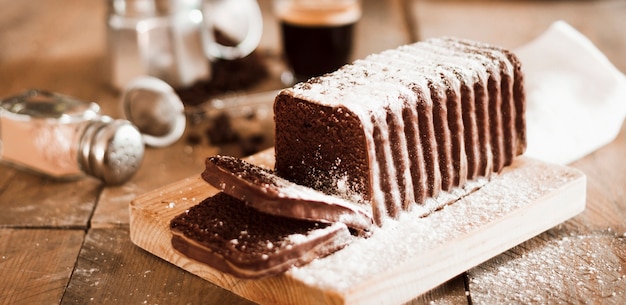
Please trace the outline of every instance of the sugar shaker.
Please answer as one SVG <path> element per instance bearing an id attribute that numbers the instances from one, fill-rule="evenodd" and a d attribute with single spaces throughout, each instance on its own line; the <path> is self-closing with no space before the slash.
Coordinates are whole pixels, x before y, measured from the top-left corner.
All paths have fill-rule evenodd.
<path id="1" fill-rule="evenodd" d="M 163 80 L 175 88 L 191 86 L 195 81 L 211 79 L 211 60 L 224 59 L 230 60 L 244 57 L 251 53 L 258 45 L 262 36 L 263 20 L 258 3 L 254 0 L 106 0 L 108 4 L 107 23 L 107 42 L 111 84 L 118 89 L 124 88 L 131 79 L 142 76 L 152 76 Z M 218 43 L 214 37 L 215 23 L 224 17 L 231 19 L 230 28 L 243 24 L 247 25 L 245 35 L 236 46 L 226 46 Z"/>
<path id="2" fill-rule="evenodd" d="M 59 94 L 38 90 L 29 90 L 21 94 L 0 100 L 0 161 L 48 176 L 60 179 L 70 179 L 88 175 L 99 178 L 109 185 L 115 185 L 123 183 L 133 176 L 139 167 L 144 155 L 144 144 L 141 133 L 132 123 L 126 120 L 117 120 L 100 114 L 99 104 L 79 100 Z"/>

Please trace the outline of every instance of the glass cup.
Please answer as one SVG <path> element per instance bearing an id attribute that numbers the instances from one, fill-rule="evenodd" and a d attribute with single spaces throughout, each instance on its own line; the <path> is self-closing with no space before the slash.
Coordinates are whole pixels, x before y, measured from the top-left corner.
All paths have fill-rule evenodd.
<path id="1" fill-rule="evenodd" d="M 348 62 L 352 53 L 355 26 L 361 16 L 362 10 L 360 0 L 274 0 L 274 10 L 279 23 L 282 39 L 282 45 L 284 56 L 295 81 L 301 81 L 336 70 Z M 288 80 L 283 79 L 288 84 Z"/>

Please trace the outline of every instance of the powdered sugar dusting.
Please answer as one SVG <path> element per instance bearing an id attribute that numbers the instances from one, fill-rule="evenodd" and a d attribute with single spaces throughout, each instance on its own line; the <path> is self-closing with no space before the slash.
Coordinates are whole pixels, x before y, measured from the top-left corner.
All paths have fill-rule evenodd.
<path id="1" fill-rule="evenodd" d="M 368 195 L 375 224 L 381 225 L 383 216 L 395 216 L 423 199 L 425 193 L 436 197 L 440 191 L 463 185 L 477 176 L 489 176 L 491 172 L 498 172 L 516 156 L 523 152 L 525 145 L 522 115 L 523 94 L 514 94 L 513 85 L 521 83 L 522 79 L 513 75 L 516 58 L 503 49 L 484 44 L 450 38 L 433 38 L 428 40 L 373 54 L 333 72 L 296 85 L 281 93 L 317 105 L 347 109 L 358 117 L 366 140 L 362 150 L 366 150 L 368 171 Z M 420 153 L 409 152 L 409 147 L 420 146 Z M 419 118 L 411 115 L 414 110 L 419 110 Z M 422 157 L 422 151 L 429 152 Z"/>
<path id="2" fill-rule="evenodd" d="M 285 241 L 294 245 L 298 245 L 309 241 L 318 238 L 322 238 L 327 235 L 331 232 L 336 231 L 340 228 L 344 228 L 346 226 L 342 223 L 333 223 L 326 228 L 313 231 L 309 232 L 307 235 L 301 234 L 294 234 L 288 235 L 285 239 Z"/>
<path id="3" fill-rule="evenodd" d="M 578 174 L 564 174 L 562 170 L 551 170 L 534 161 L 524 159 L 526 166 L 509 168 L 501 174 L 493 176 L 490 182 L 486 184 L 477 192 L 470 194 L 451 204 L 423 218 L 424 210 L 416 209 L 403 214 L 396 220 L 386 218 L 381 228 L 375 228 L 371 237 L 367 239 L 357 239 L 352 244 L 328 257 L 314 261 L 308 265 L 297 268 L 292 268 L 289 272 L 292 277 L 309 285 L 339 292 L 365 287 L 369 281 L 373 281 L 388 274 L 393 274 L 407 264 L 414 263 L 415 257 L 428 252 L 432 252 L 445 243 L 453 243 L 462 239 L 466 235 L 522 207 L 527 205 L 553 191 L 558 187 L 576 178 Z"/>
<path id="4" fill-rule="evenodd" d="M 572 232 L 568 233 L 557 229 L 555 235 L 544 234 L 515 248 L 511 251 L 469 271 L 469 282 L 472 299 L 475 304 L 491 304 L 514 303 L 527 304 L 570 303 L 573 295 L 578 295 L 582 301 L 587 296 L 594 295 L 598 298 L 605 298 L 605 302 L 614 304 L 623 302 L 626 292 L 626 270 L 624 270 L 623 251 L 626 247 L 626 239 L 622 236 L 617 235 L 609 229 L 596 235 L 582 235 Z"/>
<path id="5" fill-rule="evenodd" d="M 349 201 L 354 202 L 365 202 L 363 195 L 359 193 L 354 191 L 349 187 L 348 180 L 348 176 L 345 175 L 336 179 L 336 188 L 338 193 L 337 195 Z M 368 210 L 371 215 L 371 205 Z"/>
<path id="6" fill-rule="evenodd" d="M 372 224 L 371 208 L 368 204 L 357 202 L 352 202 L 336 196 L 329 195 L 315 189 L 294 183 L 276 175 L 272 171 L 234 157 L 217 155 L 207 158 L 207 168 L 202 174 L 202 178 L 224 192 L 245 202 L 252 207 L 270 214 L 326 222 L 333 222 L 340 221 L 357 230 L 366 231 Z M 290 209 L 280 205 L 290 205 Z M 297 204 L 289 204 L 293 202 Z"/>

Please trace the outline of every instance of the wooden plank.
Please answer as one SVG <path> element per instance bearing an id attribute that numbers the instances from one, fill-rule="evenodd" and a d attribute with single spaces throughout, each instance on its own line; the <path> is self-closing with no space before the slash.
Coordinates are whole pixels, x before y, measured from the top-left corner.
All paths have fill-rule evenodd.
<path id="1" fill-rule="evenodd" d="M 584 158 L 573 163 L 572 166 L 577 168 L 584 172 L 589 177 L 588 182 L 588 209 L 579 217 L 574 220 L 578 226 L 577 230 L 581 231 L 588 234 L 596 234 L 611 227 L 613 231 L 622 233 L 626 232 L 626 199 L 626 164 L 624 160 L 626 148 L 626 122 L 617 137 L 613 142 L 603 147 Z"/>
<path id="2" fill-rule="evenodd" d="M 132 242 L 161 258 L 246 298 L 262 304 L 288 304 L 296 300 L 301 304 L 397 304 L 408 301 L 470 268 L 560 223 L 581 212 L 585 205 L 585 176 L 579 171 L 566 167 L 551 165 L 525 158 L 519 158 L 516 162 L 477 191 L 425 218 L 418 218 L 414 212 L 404 214 L 399 220 L 388 222 L 368 239 L 359 240 L 328 257 L 317 260 L 306 266 L 292 269 L 283 275 L 257 280 L 240 280 L 188 259 L 173 250 L 170 244 L 169 219 L 217 191 L 197 177 L 188 178 L 140 196 L 130 204 L 130 234 Z M 265 152 L 251 162 L 271 167 L 273 163 L 273 154 Z"/>
<path id="3" fill-rule="evenodd" d="M 385 1 L 375 0 L 366 0 L 361 3 L 363 3 L 363 13 L 362 18 L 357 24 L 355 32 L 354 51 L 352 55 L 352 59 L 359 59 L 371 54 L 380 52 L 388 49 L 392 49 L 412 41 L 404 18 L 401 2 L 404 0 L 389 0 Z"/>
<path id="4" fill-rule="evenodd" d="M 118 105 L 116 96 L 106 88 L 106 26 L 105 21 L 106 3 L 95 2 L 91 3 L 78 2 L 70 0 L 56 0 L 35 4 L 24 1 L 12 3 L 5 1 L 1 4 L 7 8 L 0 11 L 0 27 L 4 30 L 0 38 L 0 45 L 5 46 L 0 53 L 0 73 L 2 80 L 0 84 L 0 97 L 8 96 L 30 88 L 36 88 L 59 92 L 79 98 L 100 103 L 106 113 L 117 113 Z M 101 103 L 108 99 L 113 103 Z"/>
<path id="5" fill-rule="evenodd" d="M 478 304 L 546 304 L 553 303 L 584 304 L 594 300 L 601 303 L 626 304 L 626 241 L 623 235 L 610 230 L 606 230 L 593 234 L 583 234 L 575 232 L 565 226 L 559 226 L 508 251 L 469 271 L 469 289 L 472 301 Z"/>
<path id="6" fill-rule="evenodd" d="M 233 294 L 178 268 L 172 268 L 172 265 L 152 255 L 133 245 L 128 238 L 129 234 L 128 225 L 114 228 L 91 229 L 85 238 L 85 242 L 82 248 L 73 274 L 61 303 L 65 305 L 74 304 L 78 305 L 91 304 L 110 305 L 127 304 L 168 304 L 172 305 L 197 304 L 218 304 L 251 305 L 251 302 Z M 41 304 L 34 301 L 32 304 Z"/>
<path id="7" fill-rule="evenodd" d="M 97 179 L 88 178 L 72 181 L 56 181 L 28 172 L 11 169 L 6 172 L 10 174 L 0 188 L 0 209 L 4 212 L 0 213 L 0 227 L 41 227 L 86 228 L 97 198 L 101 188 L 101 183 Z"/>
<path id="8" fill-rule="evenodd" d="M 73 270 L 74 264 L 83 241 L 84 231 L 78 230 L 0 229 L 0 295 L 0 304 L 12 305 L 29 304 L 58 304 L 62 297 Z"/>
<path id="9" fill-rule="evenodd" d="M 128 205 L 135 197 L 144 193 L 201 172 L 204 167 L 204 157 L 218 153 L 218 148 L 206 145 L 188 146 L 184 139 L 171 146 L 164 148 L 148 148 L 141 166 L 139 170 L 133 178 L 124 185 L 104 188 L 94 212 L 91 222 L 93 227 L 101 227 L 127 225 L 129 220 Z M 174 160 L 171 156 L 176 156 Z"/>
<path id="10" fill-rule="evenodd" d="M 615 304 L 626 304 L 626 224 L 624 223 L 626 207 L 626 165 L 623 161 L 626 144 L 626 123 L 616 140 L 586 157 L 571 164 L 586 173 L 588 180 L 587 191 L 588 199 L 585 211 L 574 218 L 510 250 L 475 268 L 468 271 L 470 296 L 474 303 L 483 304 L 514 303 L 582 303 L 597 302 Z"/>
<path id="11" fill-rule="evenodd" d="M 465 274 L 462 274 L 432 289 L 428 292 L 417 297 L 404 305 L 412 305 L 425 304 L 423 305 L 443 304 L 458 305 L 465 304 L 472 305 L 469 302 L 465 287 Z"/>
<path id="12" fill-rule="evenodd" d="M 6 164 L 0 163 L 0 173 L 2 173 L 0 176 L 0 195 L 7 190 L 9 186 L 11 181 L 14 179 L 16 170 L 15 168 L 11 167 Z"/>
<path id="13" fill-rule="evenodd" d="M 620 70 L 626 72 L 626 57 L 622 55 L 626 49 L 626 32 L 622 30 L 626 27 L 626 2 L 619 0 L 593 1 L 444 1 L 422 0 L 405 0 L 413 2 L 411 13 L 415 22 L 413 31 L 418 31 L 420 39 L 442 36 L 454 36 L 482 41 L 497 44 L 511 49 L 516 48 L 533 39 L 546 30 L 554 21 L 563 20 L 570 24 L 590 39 L 608 58 Z"/>

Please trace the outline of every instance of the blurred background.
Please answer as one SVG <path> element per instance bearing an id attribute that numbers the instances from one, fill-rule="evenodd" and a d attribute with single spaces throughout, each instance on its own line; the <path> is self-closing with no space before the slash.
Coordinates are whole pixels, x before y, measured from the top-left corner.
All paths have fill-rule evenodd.
<path id="1" fill-rule="evenodd" d="M 394 0 L 386 1 L 364 0 L 364 19 L 369 20 L 359 24 L 353 58 L 359 58 L 371 53 L 420 39 L 444 35 L 456 36 L 490 42 L 510 48 L 515 48 L 530 40 L 546 29 L 552 22 L 562 19 L 579 29 L 595 43 L 620 70 L 626 70 L 626 56 L 619 51 L 626 49 L 626 4 L 619 0 L 562 1 L 462 1 Z M 107 0 L 82 1 L 78 0 L 20 1 L 1 0 L 0 29 L 0 97 L 29 88 L 43 88 L 106 104 L 117 97 L 117 93 L 109 88 L 107 79 L 106 40 Z M 280 58 L 280 35 L 274 18 L 270 0 L 259 0 L 264 18 L 263 36 L 256 53 L 260 54 L 272 73 L 279 71 L 280 67 L 273 66 Z M 269 74 L 267 84 L 259 84 L 248 90 L 259 91 L 282 86 L 271 81 L 277 74 Z M 388 18 L 376 17 L 383 14 L 404 14 Z M 384 23 L 390 20 L 396 24 L 379 24 L 377 20 Z"/>
<path id="2" fill-rule="evenodd" d="M 354 46 L 351 59 L 361 58 L 369 54 L 430 37 L 453 36 L 483 41 L 514 49 L 531 40 L 544 31 L 555 21 L 564 20 L 587 36 L 620 71 L 626 71 L 626 0 L 554 1 L 522 1 L 386 0 L 362 0 L 362 17 L 355 27 Z M 0 0 L 3 8 L 0 13 L 0 97 L 6 97 L 33 88 L 52 91 L 100 104 L 104 114 L 119 118 L 121 89 L 111 84 L 111 65 L 107 40 L 107 24 L 113 0 L 76 0 L 18 1 Z M 281 77 L 286 68 L 281 43 L 281 34 L 271 0 L 258 0 L 262 16 L 262 36 L 257 48 L 248 56 L 233 61 L 215 60 L 212 64 L 212 76 L 210 80 L 201 80 L 191 85 L 175 88 L 190 115 L 187 132 L 179 142 L 180 155 L 191 157 L 190 166 L 197 166 L 206 155 L 218 152 L 239 156 L 247 155 L 272 146 L 272 133 L 271 110 L 254 113 L 255 106 L 238 114 L 246 119 L 234 122 L 227 116 L 213 113 L 207 118 L 206 107 L 195 107 L 215 98 L 239 97 L 239 102 L 247 103 L 249 94 L 271 92 L 254 100 L 255 105 L 271 105 L 272 91 L 285 87 Z M 228 39 L 217 35 L 217 39 L 228 44 Z"/>
<path id="3" fill-rule="evenodd" d="M 188 113 L 187 129 L 181 139 L 167 148 L 147 148 L 141 169 L 128 183 L 118 187 L 104 187 L 97 179 L 57 182 L 0 163 L 0 271 L 0 302 L 28 304 L 83 304 L 93 301 L 102 304 L 183 304 L 209 300 L 217 304 L 251 304 L 246 301 L 141 250 L 129 241 L 129 204 L 136 196 L 189 177 L 196 177 L 204 168 L 204 158 L 217 153 L 244 156 L 271 147 L 273 131 L 271 114 L 272 92 L 286 86 L 281 77 L 286 69 L 279 28 L 271 0 L 258 0 L 263 22 L 260 44 L 251 54 L 240 60 L 213 62 L 213 79 L 176 89 Z M 499 261 L 522 262 L 512 275 L 501 274 L 498 261 L 480 266 L 498 275 L 493 282 L 472 286 L 475 299 L 482 286 L 486 301 L 516 296 L 518 301 L 543 299 L 575 303 L 613 301 L 604 296 L 624 296 L 624 171 L 624 127 L 619 138 L 608 147 L 573 164 L 589 176 L 588 209 L 580 217 L 500 257 Z M 620 71 L 626 72 L 626 0 L 468 0 L 362 0 L 363 14 L 356 26 L 352 59 L 430 37 L 451 36 L 478 40 L 514 49 L 523 45 L 542 33 L 555 21 L 564 20 L 590 39 Z M 0 0 L 0 99 L 34 88 L 52 91 L 100 104 L 103 114 L 121 118 L 121 90 L 111 85 L 107 46 L 107 21 L 110 0 Z M 467 303 L 466 282 L 460 277 L 411 304 L 429 304 L 431 300 L 441 300 L 446 304 Z M 511 286 L 507 280 L 520 278 L 528 283 L 535 283 L 537 276 L 560 270 L 563 256 L 578 278 L 545 283 L 526 291 Z M 528 263 L 532 249 L 541 249 L 546 242 L 561 250 Z M 243 105 L 235 116 L 220 112 L 224 104 Z"/>

